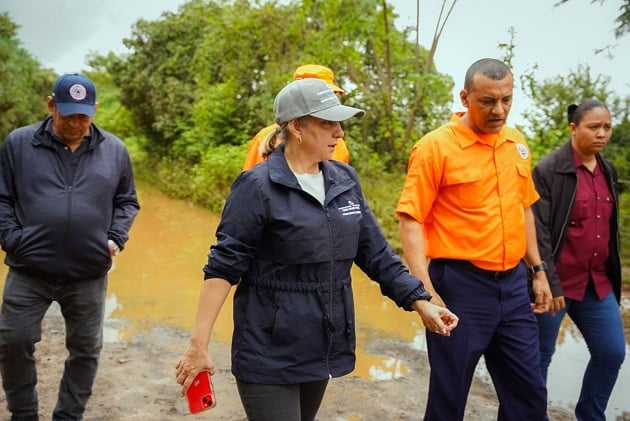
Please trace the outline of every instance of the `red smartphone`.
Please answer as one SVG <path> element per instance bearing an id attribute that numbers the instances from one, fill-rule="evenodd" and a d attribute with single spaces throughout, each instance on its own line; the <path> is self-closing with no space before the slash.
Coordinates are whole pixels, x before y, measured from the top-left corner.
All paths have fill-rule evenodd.
<path id="1" fill-rule="evenodd" d="M 194 414 L 213 408 L 216 404 L 213 387 L 210 375 L 208 371 L 202 371 L 196 376 L 186 393 L 189 407 L 191 413 Z"/>

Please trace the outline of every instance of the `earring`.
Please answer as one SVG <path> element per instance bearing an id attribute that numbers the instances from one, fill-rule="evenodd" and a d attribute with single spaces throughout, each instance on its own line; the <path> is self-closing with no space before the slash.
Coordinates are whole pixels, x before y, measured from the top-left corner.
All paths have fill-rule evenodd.
<path id="1" fill-rule="evenodd" d="M 300 144 L 302 143 L 302 139 L 301 136 L 297 138 L 297 143 Z"/>

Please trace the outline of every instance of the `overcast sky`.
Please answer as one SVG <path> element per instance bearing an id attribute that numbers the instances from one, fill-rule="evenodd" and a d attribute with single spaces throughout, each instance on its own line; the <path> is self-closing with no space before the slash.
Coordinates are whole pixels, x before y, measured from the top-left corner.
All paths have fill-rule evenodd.
<path id="1" fill-rule="evenodd" d="M 464 73 L 471 63 L 481 57 L 503 57 L 497 44 L 511 41 L 507 30 L 512 26 L 516 32 L 513 68 L 516 77 L 537 65 L 536 79 L 540 80 L 576 71 L 579 65 L 590 65 L 594 76 L 600 74 L 611 77 L 611 87 L 621 96 L 630 95 L 630 34 L 617 41 L 614 37 L 614 20 L 619 13 L 620 0 L 606 0 L 603 5 L 586 0 L 570 0 L 568 4 L 552 7 L 558 0 L 459 0 L 442 34 L 435 60 L 438 71 L 452 75 L 455 81 L 453 110 L 461 109 L 457 95 L 462 86 Z M 164 11 L 176 11 L 185 0 L 82 0 L 1 0 L 0 12 L 8 11 L 11 19 L 19 25 L 18 35 L 23 47 L 44 65 L 60 73 L 86 69 L 86 57 L 89 52 L 104 54 L 112 51 L 118 54 L 126 52 L 121 40 L 130 35 L 132 26 L 138 19 L 157 20 Z M 430 46 L 441 0 L 421 0 L 420 42 L 426 49 Z M 390 0 L 400 17 L 397 21 L 398 28 L 414 25 L 416 13 L 414 0 Z M 522 123 L 520 115 L 528 105 L 522 93 L 517 89 L 510 123 Z M 613 44 L 612 57 L 603 54 L 595 54 L 595 50 Z"/>

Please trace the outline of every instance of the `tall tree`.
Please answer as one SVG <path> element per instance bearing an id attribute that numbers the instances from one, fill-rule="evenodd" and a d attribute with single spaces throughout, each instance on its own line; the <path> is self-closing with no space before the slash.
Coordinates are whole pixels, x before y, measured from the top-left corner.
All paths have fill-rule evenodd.
<path id="1" fill-rule="evenodd" d="M 116 59 L 112 55 L 106 69 L 113 75 L 115 83 L 122 88 L 121 102 L 131 112 L 135 125 L 152 140 L 147 146 L 149 150 L 161 154 L 169 150 L 170 145 L 190 127 L 190 115 L 194 101 L 197 76 L 193 64 L 198 41 L 211 26 L 204 18 L 214 11 L 206 7 L 202 0 L 188 2 L 179 13 L 164 12 L 160 21 L 152 22 L 140 19 L 135 25 L 131 37 L 122 41 L 133 53 Z"/>
<path id="2" fill-rule="evenodd" d="M 556 76 L 539 81 L 534 78 L 536 66 L 531 70 L 523 74 L 520 79 L 525 93 L 532 101 L 534 105 L 524 112 L 523 116 L 527 122 L 527 126 L 524 130 L 529 136 L 532 152 L 535 158 L 543 156 L 568 140 L 569 136 L 569 131 L 566 113 L 568 105 L 580 102 L 588 98 L 596 98 L 608 104 L 615 121 L 621 121 L 628 116 L 628 101 L 618 97 L 609 89 L 610 78 L 602 75 L 593 75 L 589 65 L 579 65 L 576 71 L 571 72 L 565 76 Z"/>

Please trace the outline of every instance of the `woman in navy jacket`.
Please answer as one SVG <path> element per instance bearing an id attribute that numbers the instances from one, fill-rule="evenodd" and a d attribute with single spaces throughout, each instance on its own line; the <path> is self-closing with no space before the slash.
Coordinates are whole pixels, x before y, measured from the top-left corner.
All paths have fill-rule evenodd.
<path id="1" fill-rule="evenodd" d="M 355 368 L 354 308 L 350 272 L 354 262 L 372 279 L 379 283 L 382 293 L 406 310 L 419 312 L 426 328 L 448 336 L 457 323 L 457 317 L 447 309 L 429 303 L 430 296 L 419 279 L 411 275 L 387 242 L 362 193 L 356 172 L 348 165 L 330 159 L 338 139 L 343 137 L 340 121 L 363 115 L 364 111 L 342 105 L 326 83 L 317 79 L 302 79 L 288 84 L 276 97 L 274 109 L 283 145 L 271 154 L 268 160 L 239 175 L 227 200 L 217 232 L 217 242 L 210 250 L 194 328 L 189 346 L 176 366 L 177 380 L 185 391 L 201 370 L 216 371 L 207 349 L 213 325 L 232 285 L 237 285 L 234 301 L 234 329 L 232 341 L 232 368 L 247 417 L 258 420 L 314 420 L 330 378 L 346 375 Z"/>

